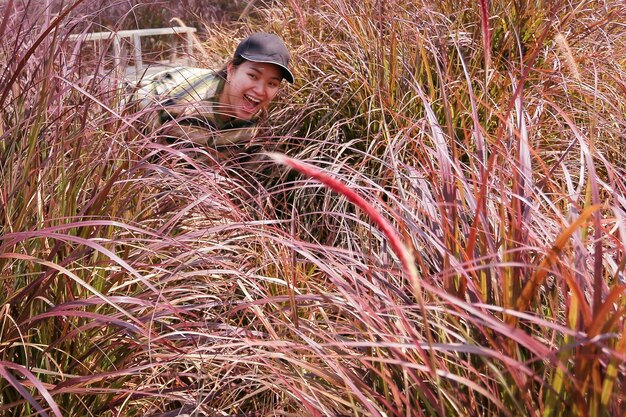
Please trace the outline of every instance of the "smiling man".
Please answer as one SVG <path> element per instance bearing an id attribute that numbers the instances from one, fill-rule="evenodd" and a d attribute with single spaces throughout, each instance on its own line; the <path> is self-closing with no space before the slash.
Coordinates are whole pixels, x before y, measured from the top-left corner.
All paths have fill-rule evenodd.
<path id="1" fill-rule="evenodd" d="M 289 68 L 290 54 L 282 40 L 277 35 L 260 32 L 250 36 L 239 44 L 232 59 L 219 71 L 197 68 L 175 68 L 161 72 L 142 82 L 137 94 L 141 108 L 157 109 L 156 114 L 150 118 L 149 127 L 166 143 L 192 142 L 217 152 L 217 156 L 230 156 L 248 143 L 257 133 L 258 121 L 278 92 L 283 79 L 293 84 L 294 78 Z"/>

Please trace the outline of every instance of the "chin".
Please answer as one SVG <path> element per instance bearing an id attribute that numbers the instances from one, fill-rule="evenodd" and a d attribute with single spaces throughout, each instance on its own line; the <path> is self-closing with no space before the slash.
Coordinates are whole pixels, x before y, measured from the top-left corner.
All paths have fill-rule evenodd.
<path id="1" fill-rule="evenodd" d="M 248 120 L 252 119 L 255 113 L 243 112 L 238 112 L 236 116 L 237 119 L 244 120 Z"/>
<path id="2" fill-rule="evenodd" d="M 248 110 L 240 109 L 237 111 L 237 115 L 236 117 L 240 119 L 247 120 L 254 118 L 254 116 L 258 114 L 262 108 L 263 107 L 257 107 L 249 111 Z"/>

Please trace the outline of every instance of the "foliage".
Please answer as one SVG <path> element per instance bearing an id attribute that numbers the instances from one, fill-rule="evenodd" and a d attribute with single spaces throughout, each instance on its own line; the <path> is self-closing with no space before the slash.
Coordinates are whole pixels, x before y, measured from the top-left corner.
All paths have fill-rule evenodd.
<path id="1" fill-rule="evenodd" d="M 138 126 L 142 115 L 126 107 L 118 83 L 108 75 L 102 59 L 86 62 L 67 37 L 80 8 L 96 8 L 97 3 L 65 2 L 56 17 L 44 23 L 31 2 L 7 2 L 0 21 L 0 180 L 0 416 L 342 415 L 393 416 L 613 416 L 625 414 L 626 347 L 624 258 L 626 90 L 625 6 L 619 2 L 533 2 L 522 0 L 466 3 L 395 0 L 262 1 L 237 21 L 206 28 L 206 50 L 211 61 L 229 56 L 238 39 L 252 30 L 278 31 L 293 49 L 296 84 L 284 90 L 271 116 L 275 124 L 259 142 L 297 172 L 272 165 L 268 177 L 250 176 L 240 165 L 213 160 L 203 150 L 166 148 Z"/>

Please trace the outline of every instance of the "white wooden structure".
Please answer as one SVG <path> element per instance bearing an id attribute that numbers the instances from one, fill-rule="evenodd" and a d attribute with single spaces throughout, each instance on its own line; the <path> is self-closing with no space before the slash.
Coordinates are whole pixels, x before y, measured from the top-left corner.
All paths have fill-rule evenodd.
<path id="1" fill-rule="evenodd" d="M 197 28 L 182 26 L 176 27 L 128 30 L 124 30 L 115 32 L 98 32 L 70 35 L 70 40 L 78 42 L 95 41 L 112 41 L 113 49 L 113 63 L 115 67 L 121 69 L 123 56 L 122 45 L 122 39 L 128 38 L 134 60 L 134 71 L 135 77 L 140 76 L 145 73 L 143 56 L 141 44 L 141 37 L 170 35 L 174 35 L 174 44 L 177 36 L 181 35 L 185 35 L 186 42 L 185 49 L 189 60 L 193 56 L 194 38 L 194 34 L 197 30 Z M 174 45 L 173 51 L 177 48 Z M 124 69 L 124 73 L 129 74 Z"/>

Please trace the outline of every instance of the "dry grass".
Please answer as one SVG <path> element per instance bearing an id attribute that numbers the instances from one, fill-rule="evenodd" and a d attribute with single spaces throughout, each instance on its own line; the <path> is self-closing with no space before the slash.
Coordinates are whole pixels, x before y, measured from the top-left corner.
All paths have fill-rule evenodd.
<path id="1" fill-rule="evenodd" d="M 72 11 L 46 27 L 32 15 L 34 3 L 8 2 L 0 19 L 0 109 L 0 416 L 216 416 L 220 415 L 331 416 L 626 416 L 624 388 L 626 348 L 624 282 L 624 133 L 626 129 L 626 49 L 623 33 L 626 10 L 619 2 L 492 2 L 480 2 L 464 8 L 453 2 L 307 0 L 261 3 L 239 21 L 208 29 L 206 43 L 212 57 L 227 57 L 241 35 L 256 29 L 280 32 L 294 50 L 296 84 L 282 92 L 272 116 L 277 125 L 258 140 L 299 172 L 268 162 L 266 176 L 250 176 L 238 164 L 209 164 L 190 150 L 172 151 L 137 129 L 140 115 L 122 107 L 115 81 L 106 76 L 84 77 L 102 62 L 84 62 L 70 54 L 66 38 Z"/>

